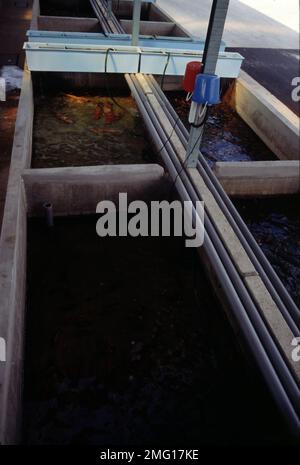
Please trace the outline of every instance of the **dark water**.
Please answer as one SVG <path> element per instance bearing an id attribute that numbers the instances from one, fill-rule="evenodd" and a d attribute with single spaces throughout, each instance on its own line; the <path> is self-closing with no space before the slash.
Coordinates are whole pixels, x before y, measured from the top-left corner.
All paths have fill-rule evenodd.
<path id="1" fill-rule="evenodd" d="M 35 99 L 35 112 L 33 134 L 33 157 L 32 164 L 33 168 L 61 167 L 66 166 L 84 166 L 141 163 L 148 163 L 152 156 L 152 151 L 140 116 L 134 101 L 130 96 L 118 96 L 115 100 L 117 104 L 104 94 L 103 91 L 86 93 L 72 90 L 71 92 L 46 91 L 44 96 L 40 96 Z"/>
<path id="2" fill-rule="evenodd" d="M 237 114 L 229 105 L 225 98 L 221 104 L 210 107 L 209 114 L 205 127 L 201 150 L 203 154 L 211 165 L 218 161 L 240 161 L 263 160 L 276 160 L 275 156 L 250 128 Z M 189 128 L 188 119 L 188 115 L 190 108 L 190 102 L 186 102 L 184 93 L 168 93 L 168 97 L 170 101 L 186 126 Z"/>
<path id="3" fill-rule="evenodd" d="M 254 236 L 298 306 L 300 306 L 300 207 L 299 196 L 285 197 L 279 198 L 234 200 L 235 205 L 246 222 Z M 237 161 L 268 160 L 277 159 L 273 154 L 257 136 L 228 105 L 225 99 L 221 104 L 212 107 L 205 129 L 203 141 L 202 152 L 211 165 L 217 161 Z M 169 98 L 184 123 L 188 125 L 187 118 L 190 104 L 186 102 L 183 93 L 170 93 Z"/>
<path id="4" fill-rule="evenodd" d="M 234 200 L 235 205 L 267 257 L 296 303 L 300 307 L 300 197 L 298 196 L 268 199 L 264 199 Z"/>
<path id="5" fill-rule="evenodd" d="M 120 238 L 100 239 L 95 232 L 96 217 L 56 219 L 54 230 L 46 229 L 43 221 L 30 219 L 28 230 L 28 274 L 25 385 L 24 442 L 28 444 L 173 444 L 179 446 L 208 443 L 280 442 L 286 440 L 286 433 L 270 398 L 254 370 L 246 361 L 236 344 L 236 340 L 191 249 L 186 249 L 179 238 Z"/>
<path id="6" fill-rule="evenodd" d="M 197 265 L 193 253 L 184 247 L 180 240 L 160 239 L 99 239 L 95 232 L 96 218 L 57 219 L 53 232 L 46 230 L 42 221 L 30 220 L 28 234 L 28 277 L 25 388 L 24 443 L 31 444 L 144 444 L 149 443 L 182 445 L 207 443 L 282 442 L 288 438 L 268 393 L 240 351 L 226 319 L 214 297 L 209 282 Z M 139 162 L 148 151 L 135 107 L 127 100 L 132 115 L 118 116 L 119 109 L 102 110 L 109 101 L 106 96 L 63 93 L 37 103 L 34 166 L 73 166 L 87 164 L 122 163 L 119 158 L 114 159 L 114 146 L 123 144 L 128 130 L 128 145 L 124 151 L 127 162 Z M 299 303 L 299 198 L 281 200 L 252 200 L 236 202 L 237 207 L 273 265 L 295 299 Z M 214 110 L 209 119 L 203 149 L 209 161 L 239 159 L 271 159 L 270 154 L 248 128 L 239 132 L 241 121 L 235 126 L 235 116 L 225 104 Z M 114 131 L 107 139 L 101 129 L 123 130 L 122 137 Z M 184 118 L 182 99 L 177 109 Z M 138 132 L 134 141 L 127 128 Z M 87 129 L 96 127 L 98 134 Z"/>

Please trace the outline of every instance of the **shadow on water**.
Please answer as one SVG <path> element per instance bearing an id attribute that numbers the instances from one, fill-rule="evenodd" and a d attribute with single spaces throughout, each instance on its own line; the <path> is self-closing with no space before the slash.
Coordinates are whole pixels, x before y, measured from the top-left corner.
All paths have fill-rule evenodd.
<path id="1" fill-rule="evenodd" d="M 100 239 L 95 232 L 96 217 L 56 219 L 54 228 L 49 231 L 41 220 L 28 220 L 28 275 L 24 412 L 24 442 L 28 444 L 170 444 L 179 445 L 211 443 L 278 442 L 288 439 L 285 430 L 268 393 L 253 369 L 242 355 L 226 319 L 214 297 L 210 285 L 198 264 L 193 250 L 184 247 L 183 240 L 176 238 L 114 238 Z"/>

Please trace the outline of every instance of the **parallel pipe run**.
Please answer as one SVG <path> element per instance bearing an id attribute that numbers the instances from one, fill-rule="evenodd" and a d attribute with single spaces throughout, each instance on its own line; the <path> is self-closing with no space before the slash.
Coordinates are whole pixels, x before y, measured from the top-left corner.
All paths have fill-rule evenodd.
<path id="1" fill-rule="evenodd" d="M 239 324 L 245 340 L 251 351 L 280 409 L 287 419 L 295 434 L 299 435 L 300 426 L 299 415 L 294 408 L 299 409 L 299 389 L 270 334 L 267 330 L 241 279 L 232 263 L 209 218 L 206 218 L 205 241 L 203 247 L 206 253 L 210 257 L 212 266 L 218 278 L 224 293 L 229 301 L 236 320 Z M 178 192 L 183 200 L 192 200 L 199 199 L 186 173 L 182 171 L 182 166 L 177 157 L 164 131 L 160 126 L 151 105 L 147 102 L 138 81 L 134 75 L 126 75 L 126 79 L 139 108 L 144 118 L 145 122 L 157 149 L 161 154 L 164 162 L 169 171 Z"/>
<path id="2" fill-rule="evenodd" d="M 104 33 L 113 33 L 124 34 L 125 32 L 113 12 L 112 11 L 109 17 L 107 16 L 108 10 L 108 5 L 101 0 L 90 0 L 90 3 L 100 23 Z"/>
<path id="3" fill-rule="evenodd" d="M 274 348 L 276 351 L 276 356 L 275 363 L 277 363 L 279 369 L 286 388 L 290 393 L 299 409 L 300 411 L 300 403 L 299 388 L 289 370 L 284 363 L 280 353 L 280 351 L 265 325 L 263 318 L 260 315 L 249 294 L 245 284 L 234 267 L 232 269 L 232 262 L 221 240 L 212 224 L 208 219 L 208 214 L 206 214 L 206 226 L 209 231 L 213 241 L 223 262 L 227 268 L 233 283 L 236 285 L 242 299 L 247 305 L 252 316 L 251 317 L 254 322 L 258 332 L 265 341 L 267 345 L 271 359 L 274 359 Z M 290 317 L 291 326 L 294 331 L 294 334 L 299 334 L 299 329 Z M 190 192 L 192 200 L 200 200 L 197 193 L 194 189 L 194 192 Z M 181 169 L 180 175 L 183 179 L 187 179 L 186 175 Z M 286 309 L 284 313 L 289 315 Z M 172 155 L 176 157 L 175 151 Z M 178 159 L 176 163 L 180 163 Z M 190 185 L 193 184 L 189 181 Z"/>
<path id="4" fill-rule="evenodd" d="M 221 209 L 237 235 L 271 295 L 283 314 L 291 329 L 299 332 L 300 326 L 300 311 L 284 286 L 273 268 L 246 225 L 209 166 L 203 155 L 199 152 L 198 170 L 214 196 Z M 181 120 L 177 121 L 178 115 L 156 81 L 153 76 L 146 76 L 146 80 L 155 92 L 155 94 L 163 106 L 172 125 L 177 120 L 176 128 L 176 132 L 184 146 L 187 146 L 188 137 L 189 137 L 188 131 Z"/>
<path id="5" fill-rule="evenodd" d="M 251 312 L 251 317 L 254 322 L 258 332 L 265 339 L 271 358 L 275 360 L 285 385 L 296 404 L 300 408 L 299 390 L 297 385 L 288 368 L 283 361 L 276 343 L 266 328 L 263 320 L 260 316 L 256 307 L 253 302 L 243 281 L 237 272 L 222 241 L 216 232 L 208 216 L 206 215 L 205 227 L 209 233 L 217 251 L 224 265 L 227 270 L 232 281 L 235 285 L 242 300 L 246 305 L 249 312 Z M 149 113 L 153 112 L 153 118 L 156 129 L 167 149 L 171 158 L 186 186 L 191 200 L 194 202 L 200 198 L 185 171 L 182 170 L 182 166 L 168 139 L 168 135 L 163 130 L 155 117 L 153 110 L 146 100 L 144 103 Z M 139 86 L 138 80 L 136 80 L 138 90 L 143 97 L 143 91 Z M 133 77 L 134 81 L 137 78 Z"/>
<path id="6" fill-rule="evenodd" d="M 300 425 L 299 388 L 283 358 L 276 343 L 267 329 L 264 321 L 257 308 L 253 302 L 245 285 L 232 262 L 210 219 L 207 214 L 205 222 L 206 227 L 203 248 L 218 279 L 225 296 L 230 303 L 233 315 L 240 328 L 245 341 L 261 372 L 282 414 L 288 421 L 290 428 L 296 436 L 300 437 Z M 245 224 L 209 167 L 202 155 L 198 164 L 198 169 L 200 173 L 245 249 L 271 295 L 292 331 L 299 331 L 299 310 L 286 290 Z M 177 190 L 182 200 L 199 200 L 198 194 L 182 166 L 169 140 L 169 136 L 160 125 L 154 111 L 145 97 L 137 79 L 134 75 L 125 75 L 128 84 L 136 101 L 152 139 L 166 166 Z M 187 145 L 188 133 L 172 106 L 152 76 L 147 76 L 147 81 L 163 108 L 183 145 Z M 122 28 L 113 14 L 113 28 L 100 13 L 99 19 L 102 25 L 105 20 L 105 32 L 114 32 L 115 27 Z M 100 3 L 104 9 L 103 0 L 89 0 L 94 3 Z M 194 216 L 196 211 L 194 207 Z"/>

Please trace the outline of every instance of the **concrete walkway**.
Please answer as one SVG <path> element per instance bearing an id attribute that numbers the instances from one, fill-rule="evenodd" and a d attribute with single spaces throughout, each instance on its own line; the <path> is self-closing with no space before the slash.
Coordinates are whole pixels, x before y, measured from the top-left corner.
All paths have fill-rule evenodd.
<path id="1" fill-rule="evenodd" d="M 255 9 L 290 28 L 298 32 L 299 32 L 299 0 L 239 0 L 240 2 L 245 4 Z"/>
<path id="2" fill-rule="evenodd" d="M 299 50 L 270 49 L 262 48 L 247 48 L 231 47 L 226 50 L 240 53 L 245 59 L 242 65 L 243 70 L 270 92 L 299 117 L 300 107 L 299 102 L 295 102 L 291 97 L 291 93 L 293 89 L 292 82 L 293 78 L 299 75 L 299 62 L 300 64 Z"/>
<path id="3" fill-rule="evenodd" d="M 245 47 L 266 48 L 299 49 L 299 37 L 298 33 L 269 17 L 246 5 L 236 0 L 231 0 L 228 13 L 226 25 L 223 38 L 228 47 Z M 205 39 L 212 0 L 202 0 L 197 2 L 194 0 L 158 0 L 158 5 L 165 9 L 168 13 L 191 33 Z"/>

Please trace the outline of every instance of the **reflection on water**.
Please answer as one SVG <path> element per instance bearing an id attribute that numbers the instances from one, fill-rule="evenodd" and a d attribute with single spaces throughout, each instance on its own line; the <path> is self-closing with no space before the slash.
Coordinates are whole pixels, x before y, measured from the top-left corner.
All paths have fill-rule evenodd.
<path id="1" fill-rule="evenodd" d="M 212 164 L 217 161 L 240 161 L 263 160 L 274 160 L 275 156 L 265 145 L 249 127 L 225 101 L 220 104 L 210 107 L 209 114 L 205 128 L 201 151 L 209 163 Z M 190 102 L 186 102 L 185 97 L 183 93 L 169 93 L 168 97 L 177 112 L 180 116 L 185 125 L 189 128 L 188 119 L 188 115 L 190 107 Z"/>
<path id="2" fill-rule="evenodd" d="M 35 112 L 33 136 L 33 168 L 72 166 L 83 166 L 140 163 L 148 162 L 151 157 L 151 149 L 147 140 L 140 115 L 132 98 L 127 96 L 116 97 L 116 101 L 120 107 L 107 96 L 77 93 L 54 93 L 48 92 L 47 96 L 35 98 Z"/>
<path id="3" fill-rule="evenodd" d="M 25 375 L 25 400 L 24 441 L 30 444 L 174 444 L 181 445 L 205 443 L 218 443 L 277 440 L 284 439 L 282 425 L 268 394 L 237 348 L 235 339 L 222 312 L 218 307 L 204 273 L 196 266 L 195 255 L 177 238 L 122 238 L 100 239 L 95 232 L 96 218 L 56 219 L 55 228 L 49 232 L 39 220 L 29 220 L 27 320 Z"/>
<path id="4" fill-rule="evenodd" d="M 236 200 L 234 202 L 241 215 L 264 252 L 284 284 L 300 308 L 300 219 L 299 215 L 300 207 L 300 196 L 293 196 L 283 198 Z"/>

